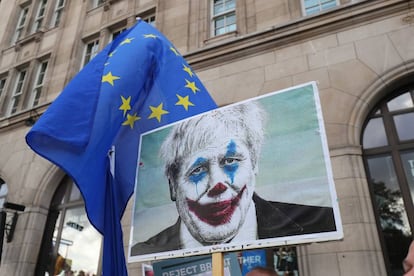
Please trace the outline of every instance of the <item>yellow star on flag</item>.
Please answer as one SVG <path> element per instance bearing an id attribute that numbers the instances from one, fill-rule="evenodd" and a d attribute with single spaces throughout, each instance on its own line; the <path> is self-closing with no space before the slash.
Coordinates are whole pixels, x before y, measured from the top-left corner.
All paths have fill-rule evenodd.
<path id="1" fill-rule="evenodd" d="M 178 56 L 180 55 L 177 50 L 173 47 L 170 47 L 170 49 L 173 53 L 174 52 L 175 55 Z"/>
<path id="2" fill-rule="evenodd" d="M 163 103 L 160 104 L 160 105 L 156 107 L 150 106 L 150 108 L 152 112 L 148 118 L 150 119 L 152 118 L 156 118 L 158 121 L 159 123 L 161 120 L 161 116 L 165 114 L 168 114 L 169 112 L 165 110 L 163 110 Z"/>
<path id="3" fill-rule="evenodd" d="M 117 76 L 113 76 L 111 72 L 109 72 L 109 73 L 103 76 L 102 78 L 102 82 L 107 82 L 113 86 L 114 84 L 114 80 L 117 80 L 121 78 Z"/>
<path id="4" fill-rule="evenodd" d="M 131 96 L 129 96 L 126 100 L 121 94 L 122 105 L 118 109 L 123 111 L 123 116 L 125 117 L 126 112 L 130 110 L 131 110 L 130 102 L 131 100 Z"/>
<path id="5" fill-rule="evenodd" d="M 191 82 L 186 79 L 185 80 L 187 84 L 186 83 L 185 87 L 190 88 L 195 95 L 196 91 L 200 91 L 201 90 L 197 87 L 196 86 L 195 82 Z"/>
<path id="6" fill-rule="evenodd" d="M 183 70 L 189 74 L 191 78 L 192 76 L 193 78 L 193 73 L 191 69 L 191 68 L 184 64 L 183 65 Z"/>
<path id="7" fill-rule="evenodd" d="M 194 106 L 194 104 L 189 101 L 189 97 L 188 95 L 184 97 L 179 96 L 181 95 L 176 94 L 176 96 L 177 96 L 179 100 L 178 101 L 175 105 L 181 105 L 186 109 L 184 110 L 188 111 L 188 106 Z"/>
<path id="8" fill-rule="evenodd" d="M 115 50 L 111 52 L 110 52 L 108 56 L 111 57 L 113 57 L 114 53 L 115 55 L 116 50 Z"/>
<path id="9" fill-rule="evenodd" d="M 157 36 L 153 34 L 144 34 L 144 38 L 155 38 L 153 39 L 157 38 Z"/>
<path id="10" fill-rule="evenodd" d="M 125 44 L 131 43 L 134 38 L 127 38 L 123 40 L 120 44 L 120 45 L 124 45 Z"/>
<path id="11" fill-rule="evenodd" d="M 121 124 L 124 126 L 128 125 L 133 129 L 134 124 L 137 120 L 141 119 L 138 115 L 137 117 L 137 113 L 133 114 L 134 115 L 127 114 L 127 119 Z"/>

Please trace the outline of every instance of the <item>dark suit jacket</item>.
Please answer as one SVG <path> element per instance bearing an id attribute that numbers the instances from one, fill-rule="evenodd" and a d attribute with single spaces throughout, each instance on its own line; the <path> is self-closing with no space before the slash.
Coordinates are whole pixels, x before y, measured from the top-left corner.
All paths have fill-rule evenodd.
<path id="1" fill-rule="evenodd" d="M 267 201 L 254 194 L 253 198 L 256 208 L 256 213 L 258 228 L 258 235 L 259 239 L 274 238 L 279 237 L 332 231 L 336 230 L 334 218 L 333 209 L 328 207 L 323 207 L 303 205 L 287 203 Z M 133 246 L 131 250 L 131 256 L 183 249 L 179 239 L 180 223 L 180 217 L 176 223 L 144 242 L 138 243 Z"/>

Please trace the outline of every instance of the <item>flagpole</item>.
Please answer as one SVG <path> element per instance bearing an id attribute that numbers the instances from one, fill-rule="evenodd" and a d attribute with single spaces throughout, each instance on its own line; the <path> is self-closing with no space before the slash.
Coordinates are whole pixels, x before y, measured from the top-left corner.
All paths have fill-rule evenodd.
<path id="1" fill-rule="evenodd" d="M 212 275 L 217 276 L 224 276 L 224 268 L 223 253 L 221 252 L 215 252 L 217 253 L 212 253 Z"/>

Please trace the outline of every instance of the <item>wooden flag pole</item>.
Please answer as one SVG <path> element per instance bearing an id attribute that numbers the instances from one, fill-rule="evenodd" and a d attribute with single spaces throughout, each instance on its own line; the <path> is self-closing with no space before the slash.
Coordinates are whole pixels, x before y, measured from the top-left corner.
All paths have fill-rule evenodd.
<path id="1" fill-rule="evenodd" d="M 217 253 L 212 253 L 212 275 L 217 276 L 224 276 L 224 264 L 223 253 L 221 252 L 215 252 Z"/>

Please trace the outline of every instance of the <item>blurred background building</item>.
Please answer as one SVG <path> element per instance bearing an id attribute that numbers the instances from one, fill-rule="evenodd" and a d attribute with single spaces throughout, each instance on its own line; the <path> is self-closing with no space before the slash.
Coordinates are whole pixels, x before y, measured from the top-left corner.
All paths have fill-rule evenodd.
<path id="1" fill-rule="evenodd" d="M 414 1 L 403 0 L 134 0 L 0 0 L 0 207 L 5 229 L 1 254 L 0 275 L 57 275 L 67 267 L 99 275 L 101 270 L 101 237 L 88 223 L 79 191 L 68 176 L 55 166 L 35 154 L 25 143 L 25 134 L 75 74 L 97 54 L 104 46 L 125 29 L 133 25 L 138 17 L 154 25 L 168 37 L 189 63 L 217 102 L 221 106 L 310 81 L 318 82 L 335 182 L 344 230 L 344 239 L 339 241 L 296 246 L 297 274 L 306 276 L 365 275 L 402 275 L 401 262 L 407 251 L 414 225 L 414 77 Z M 127 252 L 131 220 L 132 198 L 123 218 L 124 244 Z M 129 263 L 128 268 L 130 275 L 142 275 L 141 263 Z"/>

